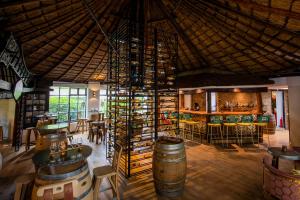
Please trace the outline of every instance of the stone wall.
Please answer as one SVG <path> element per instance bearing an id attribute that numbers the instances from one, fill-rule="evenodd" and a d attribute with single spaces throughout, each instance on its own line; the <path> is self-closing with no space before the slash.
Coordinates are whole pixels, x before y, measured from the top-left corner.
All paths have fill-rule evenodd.
<path id="1" fill-rule="evenodd" d="M 192 106 L 194 106 L 194 103 L 198 103 L 200 108 L 200 111 L 206 111 L 206 93 L 204 92 L 202 93 L 196 93 L 192 95 Z"/>
<path id="2" fill-rule="evenodd" d="M 251 93 L 239 92 L 235 93 L 223 92 L 218 92 L 217 94 L 218 98 L 217 103 L 217 110 L 221 110 L 219 109 L 224 106 L 226 102 L 233 103 L 234 105 L 238 103 L 238 105 L 249 105 L 254 104 L 254 109 L 256 109 L 257 104 L 257 100 L 256 93 Z"/>
<path id="3" fill-rule="evenodd" d="M 262 99 L 262 108 L 263 112 L 265 112 L 269 114 L 273 113 L 272 112 L 271 99 L 271 91 L 267 91 L 269 92 L 263 92 L 261 93 Z"/>

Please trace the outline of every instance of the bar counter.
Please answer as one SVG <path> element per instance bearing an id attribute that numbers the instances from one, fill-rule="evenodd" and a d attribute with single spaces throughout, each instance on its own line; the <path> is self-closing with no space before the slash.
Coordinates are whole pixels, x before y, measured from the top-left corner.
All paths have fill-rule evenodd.
<path id="1" fill-rule="evenodd" d="M 209 113 L 205 111 L 199 111 L 183 110 L 181 108 L 180 113 L 188 114 L 199 115 L 246 115 L 257 114 L 261 114 L 263 113 L 259 113 L 255 111 L 251 112 L 247 111 L 249 112 L 227 112 L 229 111 L 223 112 L 213 112 Z"/>

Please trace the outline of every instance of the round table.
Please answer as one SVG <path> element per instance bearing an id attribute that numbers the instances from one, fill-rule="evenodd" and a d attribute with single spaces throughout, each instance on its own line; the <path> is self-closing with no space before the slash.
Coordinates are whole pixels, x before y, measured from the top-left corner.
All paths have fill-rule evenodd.
<path id="1" fill-rule="evenodd" d="M 56 133 L 63 129 L 68 129 L 69 124 L 67 123 L 60 123 L 56 124 L 51 124 L 40 127 L 38 129 L 41 135 L 46 134 L 52 133 Z"/>
<path id="2" fill-rule="evenodd" d="M 72 148 L 72 145 L 68 145 L 68 149 L 67 154 L 64 160 L 63 161 L 51 163 L 49 159 L 50 149 L 43 150 L 36 153 L 32 158 L 34 164 L 38 166 L 46 166 L 61 165 L 65 165 L 72 164 L 81 160 L 85 160 L 88 156 L 90 156 L 92 152 L 92 148 L 90 146 L 86 145 L 81 145 L 82 149 L 81 152 L 82 156 L 79 160 L 78 158 L 74 159 L 70 158 L 75 154 L 78 153 L 77 148 Z"/>
<path id="3" fill-rule="evenodd" d="M 280 147 L 271 147 L 269 148 L 268 149 L 268 153 L 270 153 L 273 157 L 272 162 L 272 166 L 278 169 L 279 159 L 280 158 L 288 160 L 297 161 L 299 161 L 300 159 L 300 153 L 294 150 L 289 149 L 286 151 L 282 151 L 282 148 Z"/>
<path id="4" fill-rule="evenodd" d="M 100 136 L 99 129 L 102 129 L 102 133 L 105 134 L 105 121 L 94 121 L 90 123 L 92 124 L 92 125 L 97 127 L 98 128 L 97 131 L 96 140 L 96 144 L 98 144 L 99 134 Z M 100 137 L 102 142 L 102 135 Z M 93 140 L 93 137 L 92 138 Z"/>

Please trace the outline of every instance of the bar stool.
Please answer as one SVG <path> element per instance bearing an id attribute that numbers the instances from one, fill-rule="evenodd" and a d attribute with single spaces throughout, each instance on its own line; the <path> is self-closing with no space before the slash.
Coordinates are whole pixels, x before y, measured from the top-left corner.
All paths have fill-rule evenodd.
<path id="1" fill-rule="evenodd" d="M 254 125 L 255 126 L 257 127 L 258 141 L 258 146 L 259 148 L 260 134 L 260 133 L 263 133 L 263 131 L 267 126 L 269 122 L 269 118 L 270 120 L 269 116 L 258 116 L 258 122 L 255 122 Z M 269 139 L 269 134 L 268 136 L 268 141 Z M 260 131 L 261 129 L 261 132 Z"/>
<path id="2" fill-rule="evenodd" d="M 206 122 L 202 121 L 197 121 L 196 125 L 195 123 L 194 126 L 193 135 L 199 135 L 200 139 L 201 144 L 202 143 L 202 139 L 204 134 L 206 134 Z"/>
<path id="3" fill-rule="evenodd" d="M 31 141 L 30 142 L 31 134 L 33 131 L 35 138 L 35 142 L 37 138 L 37 136 L 34 130 L 36 128 L 34 127 L 29 127 L 25 129 L 26 131 L 26 144 L 25 148 L 27 152 L 28 151 L 30 147 Z"/>
<path id="4" fill-rule="evenodd" d="M 180 134 L 182 139 L 185 139 L 185 126 L 186 120 L 179 120 L 179 124 Z"/>
<path id="5" fill-rule="evenodd" d="M 92 132 L 92 124 L 90 124 L 94 121 L 90 119 L 88 121 L 87 119 L 88 131 L 88 138 L 86 139 L 90 140 L 90 136 L 91 137 L 93 133 Z"/>
<path id="6" fill-rule="evenodd" d="M 228 140 L 229 128 L 231 128 L 231 131 L 234 132 L 235 132 L 236 137 L 239 143 L 238 137 L 237 128 L 238 117 L 236 116 L 226 116 L 226 122 L 223 123 L 223 132 L 224 134 L 226 129 L 226 138 L 227 148 L 228 146 Z"/>
<path id="7" fill-rule="evenodd" d="M 250 133 L 252 141 L 253 145 L 254 144 L 253 129 L 253 119 L 252 115 L 245 115 L 247 116 L 242 116 L 241 121 L 242 122 L 237 123 L 239 131 L 238 133 L 240 136 L 240 145 L 244 144 L 243 143 L 243 135 L 248 133 L 248 134 Z"/>
<path id="8" fill-rule="evenodd" d="M 93 169 L 94 178 L 93 179 L 95 183 L 94 186 L 94 198 L 92 199 L 96 200 L 98 199 L 98 195 L 101 183 L 104 178 L 107 178 L 112 187 L 113 192 L 113 196 L 116 196 L 117 200 L 120 200 L 120 197 L 118 187 L 119 172 L 120 160 L 122 152 L 122 147 L 120 144 L 116 143 L 115 145 L 115 149 L 113 158 L 112 165 L 108 165 L 99 167 Z"/>
<path id="9" fill-rule="evenodd" d="M 199 123 L 195 121 L 188 121 L 188 119 L 185 123 L 185 127 L 186 127 L 188 133 L 190 133 L 191 137 L 192 141 L 193 140 L 193 136 L 195 128 L 197 128 L 197 126 Z M 186 134 L 185 135 L 186 137 Z"/>
<path id="10" fill-rule="evenodd" d="M 76 129 L 75 128 L 76 131 L 74 132 L 79 132 L 80 131 L 80 127 L 81 129 L 82 135 L 86 129 L 87 130 L 88 125 L 87 124 L 88 119 L 82 118 L 83 119 L 78 119 Z"/>
<path id="11" fill-rule="evenodd" d="M 208 140 L 208 135 L 210 135 L 210 144 L 212 143 L 213 135 L 213 129 L 215 129 L 217 134 L 220 134 L 222 143 L 223 146 L 223 141 L 222 124 L 222 117 L 220 116 L 210 116 L 210 122 L 208 123 L 207 124 L 208 129 L 209 133 L 207 136 L 207 142 Z"/>

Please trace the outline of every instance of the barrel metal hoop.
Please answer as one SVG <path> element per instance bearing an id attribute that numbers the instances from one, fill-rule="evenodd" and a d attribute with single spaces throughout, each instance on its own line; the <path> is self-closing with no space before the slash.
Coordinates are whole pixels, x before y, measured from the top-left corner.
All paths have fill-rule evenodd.
<path id="1" fill-rule="evenodd" d="M 183 158 L 171 159 L 163 159 L 159 160 L 159 162 L 168 163 L 178 163 L 182 161 L 182 160 L 186 160 L 186 157 L 181 157 Z"/>
<path id="2" fill-rule="evenodd" d="M 78 179 L 78 181 L 82 181 L 83 180 L 89 175 L 90 175 L 89 171 L 88 170 L 87 173 L 83 176 Z"/>
<path id="3" fill-rule="evenodd" d="M 165 151 L 157 150 L 153 150 L 156 152 L 160 154 L 171 155 L 175 155 L 183 153 L 185 154 L 185 150 L 170 151 Z"/>
<path id="4" fill-rule="evenodd" d="M 157 143 L 157 147 L 158 149 L 167 150 L 179 150 L 184 148 L 184 145 L 164 145 Z"/>
<path id="5" fill-rule="evenodd" d="M 86 163 L 84 166 L 78 169 L 68 173 L 63 174 L 49 175 L 40 175 L 39 173 L 38 177 L 45 180 L 62 180 L 70 177 L 75 176 L 79 174 L 83 171 L 87 169 L 88 167 Z"/>
<path id="6" fill-rule="evenodd" d="M 169 182 L 163 181 L 159 179 L 154 179 L 155 181 L 159 180 L 158 184 L 159 183 L 161 185 L 173 185 L 185 183 L 185 181 L 186 177 L 183 177 L 185 178 L 178 180 L 180 181 L 174 182 Z"/>
<path id="7" fill-rule="evenodd" d="M 90 188 L 79 196 L 79 197 L 73 199 L 76 200 L 80 200 L 84 198 L 89 194 L 92 189 L 92 184 L 91 184 Z"/>

